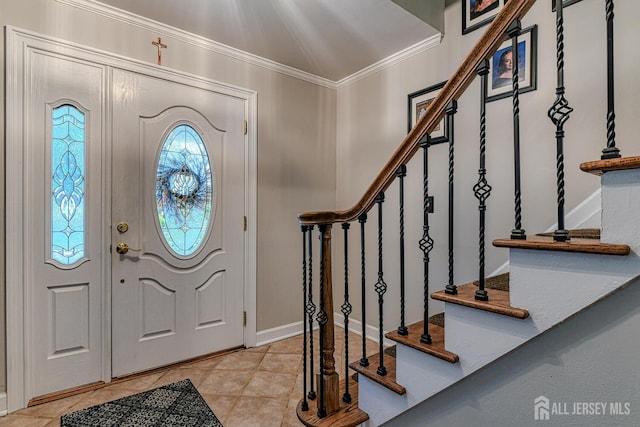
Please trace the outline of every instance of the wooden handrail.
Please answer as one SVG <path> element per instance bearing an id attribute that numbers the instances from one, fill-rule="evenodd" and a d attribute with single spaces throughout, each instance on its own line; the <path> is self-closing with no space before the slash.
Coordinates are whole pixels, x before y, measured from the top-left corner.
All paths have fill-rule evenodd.
<path id="1" fill-rule="evenodd" d="M 523 17 L 536 0 L 510 0 L 496 17 L 487 30 L 481 37 L 472 50 L 448 81 L 422 117 L 404 139 L 361 198 L 352 208 L 346 210 L 306 212 L 298 215 L 299 222 L 304 225 L 321 224 L 328 224 L 353 221 L 372 207 L 378 194 L 386 190 L 396 177 L 396 172 L 401 165 L 405 165 L 418 150 L 420 140 L 437 126 L 444 114 L 446 107 L 451 101 L 459 98 L 476 76 L 476 70 L 480 63 L 494 53 L 505 38 L 508 27 L 514 20 Z"/>

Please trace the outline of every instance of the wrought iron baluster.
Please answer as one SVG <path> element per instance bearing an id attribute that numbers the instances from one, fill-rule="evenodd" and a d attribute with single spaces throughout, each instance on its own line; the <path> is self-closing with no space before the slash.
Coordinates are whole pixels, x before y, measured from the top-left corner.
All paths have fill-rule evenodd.
<path id="1" fill-rule="evenodd" d="M 348 231 L 350 227 L 350 223 L 343 223 L 342 228 L 344 231 L 344 302 L 341 307 L 341 311 L 344 317 L 344 335 L 345 347 L 344 351 L 345 373 L 345 389 L 342 400 L 347 403 L 351 402 L 352 398 L 349 392 L 349 316 L 352 311 L 352 306 L 349 301 L 349 291 L 348 268 Z"/>
<path id="2" fill-rule="evenodd" d="M 614 21 L 614 4 L 613 0 L 606 0 L 606 4 L 607 40 L 607 99 L 608 103 L 607 120 L 607 147 L 603 149 L 601 159 L 621 158 L 620 150 L 615 146 L 615 113 L 614 90 Z"/>
<path id="3" fill-rule="evenodd" d="M 514 160 L 514 173 L 515 221 L 515 226 L 511 233 L 511 239 L 526 239 L 526 234 L 522 226 L 522 206 L 521 183 L 520 141 L 519 112 L 519 71 L 518 36 L 520 35 L 521 27 L 520 21 L 516 19 L 512 23 L 506 32 L 512 39 L 512 85 L 513 117 Z"/>
<path id="4" fill-rule="evenodd" d="M 557 0 L 556 3 L 557 67 L 557 78 L 556 99 L 548 112 L 548 116 L 556 127 L 556 139 L 557 157 L 556 161 L 557 175 L 557 204 L 558 228 L 554 233 L 554 241 L 569 241 L 569 234 L 564 225 L 564 205 L 565 201 L 564 178 L 564 159 L 563 148 L 565 132 L 563 128 L 565 123 L 569 118 L 570 114 L 573 110 L 565 97 L 564 76 L 564 38 L 563 5 L 561 0 Z"/>
<path id="5" fill-rule="evenodd" d="M 485 227 L 486 201 L 490 195 L 492 188 L 488 183 L 486 179 L 485 157 L 486 153 L 486 107 L 487 79 L 489 68 L 489 62 L 486 58 L 478 67 L 477 72 L 480 77 L 481 85 L 480 110 L 480 157 L 478 175 L 478 182 L 474 185 L 473 189 L 475 197 L 479 200 L 479 286 L 474 295 L 476 300 L 488 301 L 489 297 L 485 287 Z"/>
<path id="6" fill-rule="evenodd" d="M 375 289 L 378 295 L 379 321 L 379 365 L 377 369 L 377 374 L 383 376 L 387 374 L 387 371 L 384 365 L 383 330 L 383 307 L 384 301 L 383 297 L 387 290 L 387 286 L 383 277 L 383 232 L 382 209 L 382 205 L 385 199 L 384 193 L 380 192 L 376 198 L 376 202 L 378 206 L 378 278 L 375 285 Z"/>
<path id="7" fill-rule="evenodd" d="M 301 407 L 302 411 L 308 411 L 309 407 L 307 399 L 307 340 L 307 323 L 305 318 L 306 314 L 307 292 L 307 258 L 306 243 L 308 226 L 302 224 L 301 229 L 303 236 L 302 242 L 303 254 L 302 258 L 303 260 L 303 399 Z M 310 374 L 312 377 L 313 373 Z"/>
<path id="8" fill-rule="evenodd" d="M 408 335 L 408 330 L 405 324 L 405 245 L 404 234 L 405 230 L 404 215 L 404 178 L 406 177 L 407 169 L 405 165 L 401 165 L 396 174 L 399 179 L 399 208 L 400 240 L 400 302 L 400 324 L 396 331 L 400 334 L 404 336 Z"/>
<path id="9" fill-rule="evenodd" d="M 448 213 L 449 217 L 448 222 L 448 262 L 449 272 L 448 277 L 449 281 L 445 289 L 445 293 L 450 294 L 457 294 L 457 287 L 454 283 L 454 116 L 457 111 L 457 101 L 452 100 L 446 108 L 446 120 L 445 125 L 447 129 L 446 133 L 448 137 L 449 147 L 449 198 Z"/>
<path id="10" fill-rule="evenodd" d="M 316 306 L 313 301 L 313 246 L 312 238 L 314 226 L 310 225 L 308 228 L 309 233 L 307 242 L 308 246 L 308 299 L 306 309 L 308 317 L 309 332 L 310 364 L 310 390 L 308 394 L 308 398 L 313 401 L 316 397 L 316 392 L 314 388 L 314 359 L 313 354 L 314 354 L 313 331 L 313 318 L 316 311 Z"/>
<path id="11" fill-rule="evenodd" d="M 361 307 L 362 315 L 361 313 L 362 321 L 362 356 L 359 362 L 360 365 L 364 367 L 369 366 L 366 350 L 366 296 L 366 279 L 365 246 L 365 226 L 367 219 L 367 214 L 365 213 L 360 216 L 358 220 L 360 224 L 361 250 Z"/>
<path id="12" fill-rule="evenodd" d="M 423 150 L 423 237 L 419 242 L 419 246 L 423 253 L 423 266 L 424 270 L 423 275 L 423 320 L 424 326 L 420 341 L 425 344 L 432 344 L 432 339 L 428 331 L 429 309 L 428 311 L 429 293 L 429 254 L 433 248 L 434 243 L 429 234 L 429 213 L 432 208 L 432 200 L 428 193 L 428 148 L 430 144 L 430 136 L 427 136 L 425 139 L 421 140 L 420 145 Z"/>
<path id="13" fill-rule="evenodd" d="M 320 256 L 319 291 L 320 296 L 319 309 L 316 318 L 319 325 L 319 335 L 321 340 L 319 362 L 320 367 L 319 372 L 318 384 L 319 390 L 319 397 L 317 409 L 317 414 L 319 418 L 323 418 L 327 416 L 326 401 L 326 394 L 324 376 L 325 372 L 324 371 L 325 364 L 324 357 L 324 347 L 322 344 L 322 340 L 325 334 L 325 329 L 327 322 L 327 315 L 324 304 L 324 298 L 325 266 L 325 257 L 323 240 L 327 225 L 319 225 L 320 251 L 319 258 Z"/>

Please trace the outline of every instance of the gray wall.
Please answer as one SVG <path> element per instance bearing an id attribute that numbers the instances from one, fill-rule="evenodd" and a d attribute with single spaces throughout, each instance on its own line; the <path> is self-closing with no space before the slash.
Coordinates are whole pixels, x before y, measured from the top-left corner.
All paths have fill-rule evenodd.
<path id="1" fill-rule="evenodd" d="M 431 399 L 411 409 L 385 424 L 390 427 L 429 426 L 472 426 L 476 427 L 513 426 L 640 426 L 640 376 L 638 368 L 640 360 L 640 282 L 636 281 L 607 299 L 594 305 L 562 324 L 533 340 L 484 369 L 470 376 Z M 534 399 L 543 394 L 553 402 L 566 403 L 568 412 L 573 413 L 573 402 L 628 402 L 631 414 L 623 415 L 553 415 L 545 422 L 534 420 Z"/>
<path id="2" fill-rule="evenodd" d="M 338 90 L 337 179 L 337 209 L 347 209 L 356 203 L 407 132 L 407 94 L 447 80 L 470 52 L 487 26 L 465 35 L 461 34 L 462 2 L 448 0 L 445 11 L 445 35 L 440 45 L 384 69 Z M 565 83 L 569 102 L 575 110 L 566 125 L 565 155 L 566 213 L 571 211 L 599 188 L 599 180 L 578 170 L 581 162 L 599 159 L 601 150 L 606 144 L 606 34 L 603 2 L 584 0 L 565 9 Z M 537 90 L 520 95 L 523 227 L 530 235 L 544 231 L 556 223 L 556 154 L 555 129 L 546 112 L 555 100 L 556 62 L 555 16 L 549 0 L 539 0 L 522 21 L 523 28 L 538 25 L 538 43 Z M 473 195 L 472 187 L 478 181 L 479 105 L 479 79 L 475 79 L 459 100 L 455 123 L 455 284 L 478 279 L 478 201 Z M 486 271 L 488 275 L 507 261 L 508 251 L 491 246 L 492 239 L 508 237 L 514 225 L 513 150 L 512 101 L 506 98 L 487 103 L 487 179 L 493 189 L 488 200 L 486 239 Z M 640 68 L 640 56 L 635 45 L 640 37 L 640 28 L 631 17 L 640 15 L 640 2 L 616 2 L 616 135 L 623 155 L 637 155 L 637 119 L 640 115 L 637 72 Z M 422 156 L 418 155 L 409 163 L 405 187 L 406 199 L 405 206 L 407 298 L 407 322 L 414 322 L 422 318 L 422 256 L 417 243 L 422 236 Z M 435 199 L 435 213 L 430 216 L 430 234 L 436 244 L 431 254 L 430 285 L 432 291 L 443 289 L 448 280 L 447 209 L 448 147 L 441 145 L 429 150 L 429 192 Z M 389 287 L 385 299 L 385 330 L 396 328 L 399 321 L 399 280 L 397 232 L 398 228 L 398 186 L 392 184 L 386 193 L 384 217 L 384 278 Z M 376 230 L 377 213 L 370 212 L 367 241 L 369 258 L 374 260 L 377 253 Z M 359 292 L 359 270 L 352 267 L 350 281 L 354 296 Z M 371 285 L 367 311 L 375 314 L 377 298 Z M 368 282 L 375 283 L 377 264 L 369 261 Z M 351 259 L 359 260 L 358 244 L 351 244 Z M 442 311 L 442 304 L 431 301 L 432 312 Z M 334 280 L 340 284 L 341 266 L 336 266 Z M 361 311 L 357 300 L 353 310 L 357 319 Z M 336 247 L 341 248 L 338 234 Z"/>
<path id="3" fill-rule="evenodd" d="M 163 54 L 163 66 L 257 91 L 258 95 L 258 145 L 257 330 L 261 331 L 298 321 L 300 317 L 297 303 L 301 297 L 299 282 L 299 230 L 296 216 L 300 211 L 335 207 L 335 169 L 336 91 L 216 53 L 200 47 L 162 36 L 163 42 L 170 46 Z M 53 0 L 0 0 L 0 26 L 11 25 L 154 64 L 157 52 L 150 42 L 159 36 L 155 32 L 75 8 Z M 4 389 L 5 371 L 4 315 L 0 315 L 0 391 Z M 4 165 L 5 139 L 4 111 L 5 105 L 4 101 L 0 105 L 0 164 Z M 4 306 L 4 245 L 0 245 L 0 312 Z M 0 174 L 0 212 L 4 212 L 4 174 Z M 4 59 L 5 40 L 3 30 L 0 39 L 0 54 Z M 4 67 L 0 67 L 0 81 L 4 81 Z M 0 97 L 5 98 L 4 83 L 0 88 Z M 0 241 L 4 241 L 4 229 L 0 227 Z"/>

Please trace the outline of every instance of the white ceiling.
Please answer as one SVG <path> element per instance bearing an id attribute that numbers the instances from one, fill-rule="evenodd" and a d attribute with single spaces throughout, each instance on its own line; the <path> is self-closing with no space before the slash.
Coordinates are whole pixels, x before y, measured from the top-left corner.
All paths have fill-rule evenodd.
<path id="1" fill-rule="evenodd" d="M 392 55 L 438 34 L 437 30 L 389 0 L 99 0 L 104 3 L 198 35 L 232 47 L 335 82 L 339 81 Z"/>

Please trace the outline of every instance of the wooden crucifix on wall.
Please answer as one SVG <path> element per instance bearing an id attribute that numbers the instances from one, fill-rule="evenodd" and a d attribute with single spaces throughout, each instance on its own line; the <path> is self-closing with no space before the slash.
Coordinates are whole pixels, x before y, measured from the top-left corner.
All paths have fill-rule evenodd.
<path id="1" fill-rule="evenodd" d="M 165 48 L 169 48 L 168 47 L 167 45 L 162 43 L 160 37 L 158 37 L 157 41 L 152 41 L 152 45 L 156 46 L 157 48 L 157 63 L 158 65 L 162 65 L 162 53 L 161 49 Z"/>

